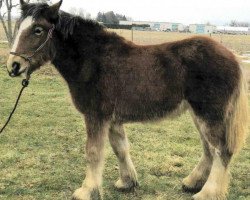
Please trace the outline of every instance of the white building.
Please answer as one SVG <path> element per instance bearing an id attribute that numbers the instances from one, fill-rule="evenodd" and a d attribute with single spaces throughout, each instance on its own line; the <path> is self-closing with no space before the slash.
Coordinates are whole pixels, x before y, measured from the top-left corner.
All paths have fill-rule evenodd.
<path id="1" fill-rule="evenodd" d="M 150 30 L 163 31 L 171 31 L 176 32 L 183 31 L 184 29 L 184 25 L 180 23 L 164 22 L 159 22 L 143 21 L 120 21 L 119 24 L 122 25 L 143 25 L 147 24 L 152 29 Z"/>
<path id="2" fill-rule="evenodd" d="M 212 25 L 200 24 L 190 24 L 189 26 L 189 30 L 191 33 L 200 34 L 210 34 L 216 32 L 216 26 Z"/>
<path id="3" fill-rule="evenodd" d="M 250 27 L 238 27 L 222 26 L 217 26 L 216 32 L 217 31 L 219 33 L 234 34 L 250 34 Z"/>

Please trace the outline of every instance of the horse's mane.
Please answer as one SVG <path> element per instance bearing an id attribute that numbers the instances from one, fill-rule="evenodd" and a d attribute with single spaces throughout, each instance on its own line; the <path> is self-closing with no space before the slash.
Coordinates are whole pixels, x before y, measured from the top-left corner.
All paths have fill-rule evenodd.
<path id="1" fill-rule="evenodd" d="M 98 32 L 98 31 L 103 30 L 103 27 L 93 20 L 85 19 L 79 16 L 70 14 L 66 12 L 60 10 L 58 22 L 56 24 L 56 29 L 61 31 L 60 32 L 63 34 L 64 38 L 68 38 L 69 36 L 73 35 L 74 32 L 76 27 L 78 28 L 81 26 L 84 30 L 82 31 L 86 32 L 91 31 L 91 33 L 93 29 Z"/>
<path id="2" fill-rule="evenodd" d="M 82 18 L 82 17 L 75 15 L 62 11 L 60 11 L 59 14 L 58 18 L 55 22 L 56 30 L 59 30 L 62 35 L 66 40 L 69 36 L 73 35 L 75 28 L 76 27 L 80 25 L 84 25 L 86 31 L 96 29 L 94 30 L 99 31 L 103 29 L 103 27 L 95 21 Z M 46 12 L 49 8 L 49 5 L 45 3 L 31 3 L 24 9 L 22 13 L 22 17 L 23 19 L 29 16 L 31 16 L 36 20 L 40 18 L 44 18 L 48 20 L 49 16 L 47 16 Z"/>

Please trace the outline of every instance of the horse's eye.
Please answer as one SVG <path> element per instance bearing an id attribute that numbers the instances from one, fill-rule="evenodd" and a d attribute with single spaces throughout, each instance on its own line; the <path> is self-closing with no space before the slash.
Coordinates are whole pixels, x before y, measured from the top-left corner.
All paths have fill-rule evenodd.
<path id="1" fill-rule="evenodd" d="M 35 30 L 35 34 L 39 36 L 43 33 L 43 28 L 41 27 L 36 27 Z"/>

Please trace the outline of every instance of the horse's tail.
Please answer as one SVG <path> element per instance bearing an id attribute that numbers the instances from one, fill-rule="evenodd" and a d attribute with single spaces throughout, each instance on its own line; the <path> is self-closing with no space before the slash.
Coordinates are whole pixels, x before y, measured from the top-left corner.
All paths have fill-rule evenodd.
<path id="1" fill-rule="evenodd" d="M 240 81 L 237 87 L 232 96 L 228 105 L 227 113 L 225 121 L 226 125 L 226 142 L 227 148 L 230 153 L 234 153 L 238 152 L 243 145 L 245 141 L 247 135 L 248 123 L 248 106 L 247 87 L 247 83 L 243 72 L 241 68 L 241 72 Z"/>

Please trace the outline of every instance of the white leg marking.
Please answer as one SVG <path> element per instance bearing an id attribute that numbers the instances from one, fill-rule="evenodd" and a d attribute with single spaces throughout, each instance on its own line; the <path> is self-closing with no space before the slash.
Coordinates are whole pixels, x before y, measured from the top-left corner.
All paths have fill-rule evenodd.
<path id="1" fill-rule="evenodd" d="M 120 176 L 119 180 L 115 183 L 115 185 L 118 189 L 125 190 L 133 189 L 133 187 L 137 185 L 137 175 L 132 161 L 130 157 L 129 150 L 129 145 L 128 140 L 126 134 L 125 134 L 122 126 L 116 126 L 114 125 L 110 131 L 109 138 L 112 147 L 118 159 L 119 163 Z"/>
<path id="2" fill-rule="evenodd" d="M 196 200 L 222 200 L 226 199 L 227 190 L 228 182 L 228 172 L 224 165 L 223 164 L 220 155 L 220 151 L 216 149 L 215 148 L 215 152 L 213 156 L 213 163 L 210 175 L 206 183 L 200 192 L 192 197 Z"/>
<path id="3" fill-rule="evenodd" d="M 183 180 L 183 185 L 189 189 L 197 189 L 201 188 L 206 181 L 209 174 L 209 170 L 211 166 L 211 161 L 207 156 L 203 155 L 199 163 L 198 164 L 191 173 L 191 174 L 184 179 Z"/>
<path id="4" fill-rule="evenodd" d="M 104 161 L 104 148 L 105 138 L 109 129 L 109 122 L 104 122 L 101 125 L 97 123 L 95 127 L 93 124 L 92 125 L 89 119 L 86 119 L 86 124 L 88 132 L 88 136 L 87 140 L 86 149 L 87 167 L 86 176 L 81 188 L 78 189 L 74 192 L 73 197 L 74 200 L 102 200 L 101 193 L 102 176 Z"/>

